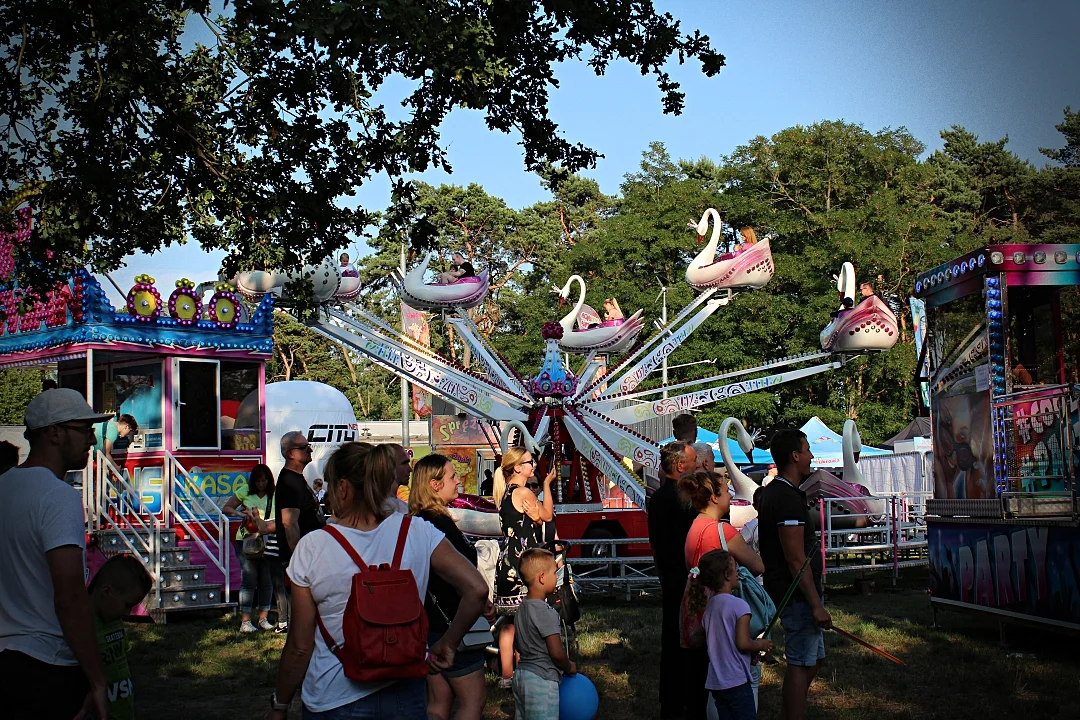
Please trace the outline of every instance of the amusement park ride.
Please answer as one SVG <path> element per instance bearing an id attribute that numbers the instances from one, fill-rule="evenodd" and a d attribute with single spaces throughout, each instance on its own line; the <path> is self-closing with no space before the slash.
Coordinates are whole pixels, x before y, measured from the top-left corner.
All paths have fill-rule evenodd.
<path id="1" fill-rule="evenodd" d="M 183 279 L 165 302 L 149 277 L 140 277 L 127 295 L 125 308 L 114 309 L 93 276 L 84 271 L 20 316 L 18 288 L 7 287 L 0 296 L 8 316 L 0 334 L 0 367 L 55 364 L 61 386 L 76 388 L 99 411 L 127 412 L 138 403 L 140 434 L 129 449 L 111 457 L 97 450 L 81 482 L 88 513 L 88 530 L 107 552 L 129 552 L 141 558 L 158 582 L 145 604 L 151 614 L 227 601 L 238 572 L 230 560 L 232 530 L 207 496 L 227 497 L 244 483 L 247 470 L 268 456 L 265 417 L 254 427 L 237 427 L 237 407 L 257 400 L 265 407 L 265 362 L 272 353 L 272 310 L 289 307 L 283 286 L 301 274 L 312 281 L 320 314 L 308 323 L 313 329 L 475 417 L 516 433 L 520 442 L 543 448 L 540 474 L 554 463 L 560 474 L 555 488 L 559 534 L 564 538 L 645 536 L 645 485 L 623 459 L 659 471 L 659 443 L 633 430 L 634 423 L 687 411 L 743 393 L 765 389 L 838 368 L 847 355 L 891 349 L 897 339 L 896 316 L 875 297 L 842 311 L 822 336 L 822 351 L 784 358 L 755 367 L 644 389 L 640 384 L 706 320 L 740 293 L 760 288 L 772 278 L 774 268 L 768 239 L 717 256 L 721 216 L 711 208 L 695 226 L 701 241 L 712 226 L 712 237 L 686 270 L 686 282 L 701 292 L 675 319 L 643 342 L 641 310 L 624 319 L 584 321 L 585 280 L 573 275 L 557 293 L 566 300 L 575 284 L 579 295 L 571 313 L 541 328 L 546 350 L 538 373 L 525 375 L 506 360 L 479 330 L 466 311 L 482 303 L 489 289 L 487 272 L 446 285 L 425 282 L 430 256 L 406 274 L 391 278 L 403 303 L 441 315 L 467 345 L 478 364 L 471 368 L 441 356 L 359 305 L 360 279 L 342 276 L 332 261 L 290 272 L 245 272 L 217 286 L 207 306 L 193 282 Z M 755 484 L 739 472 L 734 478 L 737 503 L 748 507 Z M 15 260 L 11 240 L 0 246 L 0 275 L 9 276 Z M 841 272 L 839 291 L 854 294 L 854 276 Z M 721 429 L 722 438 L 733 423 L 744 446 L 753 442 L 734 419 Z M 576 371 L 568 367 L 567 354 L 584 356 Z M 30 215 L 24 212 L 19 221 L 29 229 Z M 752 508 L 733 509 L 749 519 Z"/>
<path id="2" fill-rule="evenodd" d="M 775 272 L 768 239 L 717 256 L 722 224 L 717 210 L 709 209 L 695 226 L 700 242 L 712 228 L 710 240 L 688 266 L 685 280 L 701 293 L 670 323 L 645 341 L 638 341 L 644 327 L 641 309 L 628 317 L 601 322 L 593 313 L 582 314 L 587 287 L 581 276 L 571 276 L 562 288 L 553 288 L 563 302 L 577 286 L 577 303 L 559 322 L 547 322 L 540 331 L 546 348 L 539 373 L 527 378 L 506 361 L 475 325 L 465 310 L 482 303 L 488 288 L 487 273 L 450 284 L 433 284 L 424 279 L 431 255 L 407 274 L 396 273 L 391 280 L 404 303 L 440 314 L 470 349 L 479 366 L 479 373 L 440 355 L 351 301 L 352 287 L 336 287 L 338 269 L 330 262 L 304 271 L 314 280 L 319 297 L 330 298 L 310 326 L 322 335 L 357 352 L 400 377 L 448 401 L 468 414 L 497 424 L 516 423 L 521 441 L 550 447 L 537 472 L 545 473 L 552 462 L 561 471 L 555 488 L 560 538 L 644 537 L 645 485 L 624 459 L 659 472 L 660 444 L 634 430 L 634 423 L 687 411 L 740 394 L 765 389 L 840 367 L 845 355 L 890 349 L 898 339 L 895 315 L 876 296 L 842 312 L 822 337 L 825 350 L 781 359 L 751 368 L 640 390 L 639 384 L 711 316 L 738 294 L 765 286 Z M 748 520 L 753 512 L 749 505 L 755 484 L 740 473 L 735 477 L 736 500 Z M 238 288 L 268 287 L 266 272 L 241 273 L 235 281 Z M 842 293 L 854 294 L 854 277 L 849 264 L 837 287 Z M 585 356 L 576 371 L 567 366 L 565 355 Z"/>

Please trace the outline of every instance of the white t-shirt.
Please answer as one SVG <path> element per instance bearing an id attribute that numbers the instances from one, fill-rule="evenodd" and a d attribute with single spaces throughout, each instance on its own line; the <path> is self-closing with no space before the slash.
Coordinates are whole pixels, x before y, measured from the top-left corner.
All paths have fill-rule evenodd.
<path id="1" fill-rule="evenodd" d="M 287 570 L 288 576 L 294 585 L 310 588 L 323 623 L 333 638 L 340 641 L 343 637 L 343 615 L 351 590 L 352 577 L 358 570 L 346 552 L 328 532 L 316 531 L 304 536 L 297 545 Z M 303 684 L 302 692 L 304 705 L 313 712 L 325 712 L 365 697 L 391 684 L 387 682 L 359 683 L 346 678 L 342 664 L 326 645 L 320 630 L 316 627 L 314 649 Z M 444 537 L 443 533 L 424 520 L 413 517 L 400 566 L 413 572 L 421 600 L 426 596 L 431 556 Z M 363 531 L 335 525 L 368 565 L 392 562 L 403 515 L 394 513 L 373 530 Z"/>
<path id="2" fill-rule="evenodd" d="M 80 493 L 45 468 L 12 468 L 0 477 L 0 649 L 17 651 L 51 665 L 73 666 L 78 664 L 72 651 L 65 641 L 54 607 L 54 589 L 46 558 L 47 551 L 66 546 L 76 546 L 85 552 L 85 516 Z"/>

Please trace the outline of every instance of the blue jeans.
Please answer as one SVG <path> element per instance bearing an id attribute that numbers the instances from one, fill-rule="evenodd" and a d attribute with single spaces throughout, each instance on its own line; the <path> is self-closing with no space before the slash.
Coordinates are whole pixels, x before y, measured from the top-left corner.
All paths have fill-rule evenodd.
<path id="1" fill-rule="evenodd" d="M 269 568 L 277 604 L 278 615 L 277 622 L 286 624 L 290 621 L 291 605 L 290 591 L 286 582 L 284 566 L 278 556 L 266 556 L 265 561 Z"/>
<path id="2" fill-rule="evenodd" d="M 784 610 L 780 618 L 784 634 L 785 657 L 788 664 L 805 667 L 814 667 L 825 655 L 822 629 L 815 624 L 810 604 L 804 602 L 791 602 Z"/>
<path id="3" fill-rule="evenodd" d="M 426 720 L 426 677 L 417 679 L 400 680 L 383 689 L 345 705 L 322 712 L 312 712 L 305 706 L 302 714 L 303 720 L 358 720 L 383 718 L 387 720 Z"/>
<path id="4" fill-rule="evenodd" d="M 732 688 L 721 690 L 711 690 L 719 720 L 756 720 L 756 710 L 751 683 L 748 682 Z"/>
<path id="5" fill-rule="evenodd" d="M 269 561 L 265 558 L 253 559 L 246 557 L 242 550 L 242 541 L 235 541 L 237 559 L 240 564 L 242 577 L 239 598 L 239 606 L 242 613 L 251 613 L 253 608 L 261 612 L 269 611 L 273 590 Z M 255 604 L 257 598 L 257 607 Z"/>

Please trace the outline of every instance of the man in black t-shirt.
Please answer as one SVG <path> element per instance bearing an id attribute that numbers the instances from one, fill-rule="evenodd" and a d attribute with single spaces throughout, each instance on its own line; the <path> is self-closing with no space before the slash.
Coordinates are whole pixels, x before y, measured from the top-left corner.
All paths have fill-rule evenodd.
<path id="1" fill-rule="evenodd" d="M 679 617 L 681 602 L 687 576 L 684 547 L 687 535 L 697 514 L 680 500 L 677 489 L 678 478 L 694 469 L 697 460 L 693 447 L 683 442 L 673 442 L 663 447 L 661 453 L 662 484 L 647 502 L 649 538 L 655 565 L 661 586 L 662 614 L 659 697 L 661 718 L 679 718 L 683 717 L 686 698 L 683 686 L 684 654 L 680 644 Z"/>
<path id="2" fill-rule="evenodd" d="M 760 554 L 765 566 L 764 587 L 778 605 L 809 556 L 810 568 L 802 574 L 797 589 L 780 617 L 785 636 L 785 652 L 787 664 L 783 686 L 783 716 L 788 720 L 801 720 L 805 715 L 808 690 L 824 656 L 823 629 L 831 628 L 831 617 L 822 603 L 822 561 L 804 492 L 798 488 L 810 475 L 813 456 L 805 434 L 799 430 L 788 429 L 778 431 L 772 441 L 771 452 L 779 474 L 762 490 L 758 522 Z"/>
<path id="3" fill-rule="evenodd" d="M 291 431 L 281 437 L 281 451 L 286 463 L 279 474 L 275 490 L 274 509 L 281 566 L 287 567 L 296 545 L 303 536 L 322 527 L 325 523 L 318 501 L 303 475 L 304 470 L 311 461 L 311 448 L 303 432 Z"/>

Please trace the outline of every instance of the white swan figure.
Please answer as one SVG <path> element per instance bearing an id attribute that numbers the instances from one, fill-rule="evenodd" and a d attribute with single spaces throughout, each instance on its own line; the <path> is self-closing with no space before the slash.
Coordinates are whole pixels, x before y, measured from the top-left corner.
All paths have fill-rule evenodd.
<path id="1" fill-rule="evenodd" d="M 563 329 L 563 337 L 558 341 L 559 349 L 569 353 L 582 353 L 594 350 L 602 350 L 612 354 L 624 352 L 630 348 L 644 327 L 641 309 L 623 321 L 609 321 L 590 329 L 575 330 L 575 322 L 584 306 L 586 286 L 582 277 L 576 274 L 571 276 L 562 288 L 552 286 L 552 291 L 558 294 L 561 302 L 568 299 L 572 285 L 577 281 L 579 288 L 579 297 L 573 308 L 559 322 Z"/>
<path id="2" fill-rule="evenodd" d="M 541 453 L 541 447 L 533 437 L 525 425 L 520 421 L 515 420 L 504 423 L 500 436 L 500 452 L 505 455 L 508 449 L 509 437 L 511 432 L 516 429 L 521 432 L 523 440 L 523 446 L 532 453 Z"/>
<path id="3" fill-rule="evenodd" d="M 862 452 L 861 436 L 853 419 L 847 419 L 844 424 L 842 434 L 843 474 L 843 479 L 845 483 L 864 485 L 863 476 L 857 462 L 855 455 Z"/>
<path id="4" fill-rule="evenodd" d="M 735 489 L 733 500 L 752 502 L 754 492 L 760 486 L 740 470 L 733 461 L 727 441 L 730 429 L 734 426 L 740 448 L 751 458 L 754 447 L 753 440 L 739 419 L 728 417 L 721 423 L 718 433 L 719 450 L 731 481 Z M 730 509 L 731 524 L 739 529 L 758 514 L 752 505 L 733 504 Z"/>
<path id="5" fill-rule="evenodd" d="M 716 253 L 722 232 L 722 221 L 717 209 L 708 208 L 697 224 L 689 223 L 690 228 L 696 229 L 700 241 L 705 235 L 712 219 L 713 230 L 708 243 L 689 264 L 686 273 L 687 283 L 698 290 L 712 288 L 730 289 L 741 288 L 757 289 L 768 283 L 774 271 L 769 239 L 763 239 L 736 253 L 725 254 L 717 258 Z"/>
<path id="6" fill-rule="evenodd" d="M 475 277 L 463 278 L 453 284 L 427 284 L 424 280 L 431 260 L 435 257 L 435 253 L 428 253 L 423 261 L 402 278 L 398 272 L 393 273 L 391 279 L 402 301 L 415 308 L 436 311 L 457 308 L 469 309 L 480 305 L 486 296 L 489 288 L 489 275 L 487 269 Z"/>

